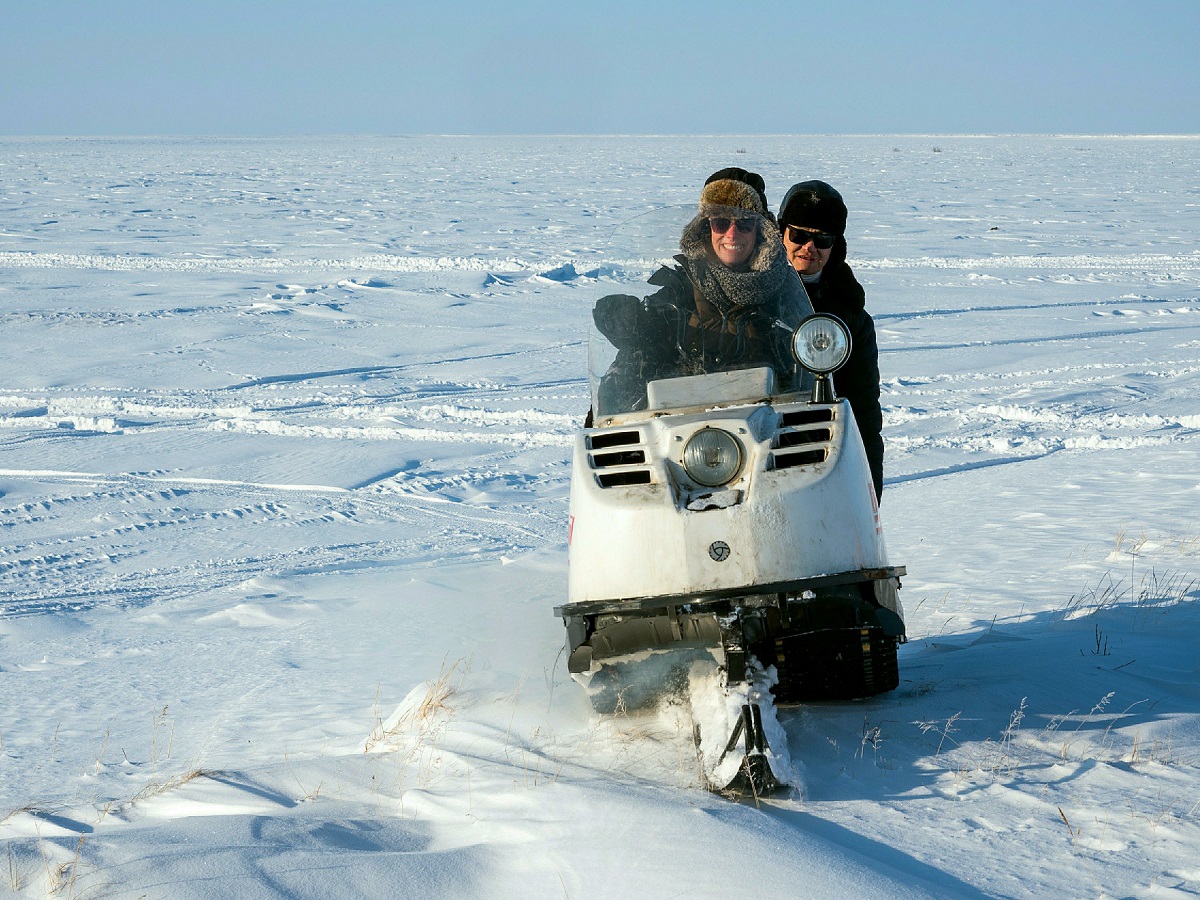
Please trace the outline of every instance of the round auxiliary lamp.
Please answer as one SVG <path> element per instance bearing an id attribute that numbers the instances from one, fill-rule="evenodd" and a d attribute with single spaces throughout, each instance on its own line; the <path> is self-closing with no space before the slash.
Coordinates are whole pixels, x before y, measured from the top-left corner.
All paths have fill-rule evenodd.
<path id="1" fill-rule="evenodd" d="M 848 360 L 852 347 L 852 341 L 848 328 L 840 319 L 832 315 L 820 313 L 805 318 L 794 332 L 792 339 L 792 352 L 799 364 L 816 376 L 811 402 L 829 404 L 837 400 L 831 375 Z"/>

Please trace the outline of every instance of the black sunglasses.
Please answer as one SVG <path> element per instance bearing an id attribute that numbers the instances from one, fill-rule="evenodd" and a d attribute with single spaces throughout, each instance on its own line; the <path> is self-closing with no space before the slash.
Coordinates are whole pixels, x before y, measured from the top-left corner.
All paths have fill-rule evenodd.
<path id="1" fill-rule="evenodd" d="M 728 217 L 712 217 L 708 220 L 712 231 L 717 234 L 723 234 L 727 232 L 732 224 L 736 228 L 739 233 L 749 233 L 756 230 L 757 224 L 757 220 L 753 218 L 742 218 L 732 219 Z"/>
<path id="2" fill-rule="evenodd" d="M 796 226 L 788 225 L 787 230 L 789 241 L 801 247 L 810 240 L 818 250 L 827 250 L 832 248 L 836 240 L 836 236 L 825 232 L 815 232 L 804 230 Z"/>

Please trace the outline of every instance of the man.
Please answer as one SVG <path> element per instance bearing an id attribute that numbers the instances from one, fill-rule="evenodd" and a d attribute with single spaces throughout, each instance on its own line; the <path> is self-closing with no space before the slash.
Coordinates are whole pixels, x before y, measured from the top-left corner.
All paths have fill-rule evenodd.
<path id="1" fill-rule="evenodd" d="M 777 218 L 788 260 L 801 277 L 816 312 L 834 314 L 848 326 L 852 337 L 852 353 L 845 366 L 834 375 L 834 385 L 838 394 L 849 401 L 866 450 L 877 498 L 881 496 L 883 484 L 883 449 L 877 340 L 873 320 L 865 308 L 865 293 L 845 261 L 847 249 L 844 235 L 848 213 L 841 195 L 828 184 L 816 180 L 797 183 L 785 195 Z"/>

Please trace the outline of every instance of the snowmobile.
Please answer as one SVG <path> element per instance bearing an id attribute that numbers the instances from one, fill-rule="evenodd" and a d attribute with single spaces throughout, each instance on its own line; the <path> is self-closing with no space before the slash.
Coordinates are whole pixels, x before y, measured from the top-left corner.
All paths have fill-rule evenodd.
<path id="1" fill-rule="evenodd" d="M 642 707 L 683 695 L 693 707 L 693 737 L 707 788 L 739 795 L 767 795 L 787 782 L 786 736 L 775 719 L 775 704 L 863 698 L 898 686 L 897 645 L 906 639 L 898 591 L 905 568 L 889 564 L 870 468 L 849 404 L 834 393 L 832 375 L 850 355 L 851 334 L 835 316 L 809 314 L 800 321 L 783 321 L 765 301 L 754 324 L 730 320 L 717 329 L 718 345 L 697 349 L 687 342 L 692 310 L 670 283 L 680 269 L 679 236 L 696 211 L 693 207 L 655 210 L 615 230 L 608 264 L 598 272 L 589 348 L 592 413 L 574 443 L 569 519 L 568 602 L 553 611 L 565 623 L 568 669 L 602 713 Z M 779 352 L 746 353 L 750 331 Z"/>

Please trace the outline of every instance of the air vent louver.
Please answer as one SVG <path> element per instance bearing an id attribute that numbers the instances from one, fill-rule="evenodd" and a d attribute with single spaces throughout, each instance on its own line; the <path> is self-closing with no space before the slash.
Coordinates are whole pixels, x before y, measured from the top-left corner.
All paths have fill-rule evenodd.
<path id="1" fill-rule="evenodd" d="M 827 460 L 834 437 L 835 421 L 835 408 L 822 406 L 790 410 L 780 414 L 777 431 L 772 442 L 771 468 L 778 470 L 801 466 L 809 466 L 822 463 Z"/>
<path id="2" fill-rule="evenodd" d="M 590 452 L 588 457 L 591 468 L 597 470 L 596 479 L 602 488 L 635 485 L 652 484 L 651 470 L 647 467 L 647 451 L 640 446 L 644 440 L 640 431 L 626 431 L 602 432 L 590 434 L 587 439 Z"/>
<path id="3" fill-rule="evenodd" d="M 652 483 L 649 470 L 630 470 L 598 473 L 597 479 L 602 487 L 608 488 L 617 486 L 646 485 Z"/>
<path id="4" fill-rule="evenodd" d="M 625 431 L 621 432 L 608 432 L 596 433 L 589 436 L 588 441 L 589 450 L 601 450 L 621 446 L 635 445 L 641 443 L 641 434 L 637 431 Z"/>

